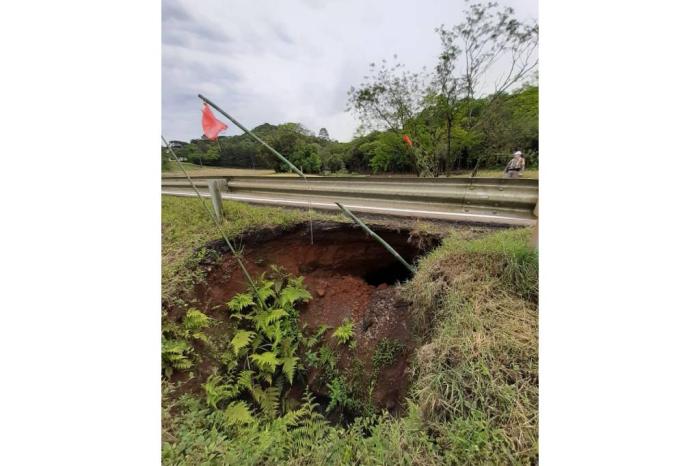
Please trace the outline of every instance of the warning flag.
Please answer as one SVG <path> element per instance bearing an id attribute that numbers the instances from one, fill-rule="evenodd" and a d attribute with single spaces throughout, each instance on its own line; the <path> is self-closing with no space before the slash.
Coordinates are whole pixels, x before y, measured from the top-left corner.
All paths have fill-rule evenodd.
<path id="1" fill-rule="evenodd" d="M 218 136 L 221 131 L 227 129 L 227 125 L 217 119 L 216 118 L 211 110 L 205 102 L 202 111 L 202 127 L 205 135 L 208 139 L 215 140 Z"/>
<path id="2" fill-rule="evenodd" d="M 412 141 L 408 135 L 403 135 L 403 139 L 408 145 L 412 147 L 413 146 L 413 142 Z"/>

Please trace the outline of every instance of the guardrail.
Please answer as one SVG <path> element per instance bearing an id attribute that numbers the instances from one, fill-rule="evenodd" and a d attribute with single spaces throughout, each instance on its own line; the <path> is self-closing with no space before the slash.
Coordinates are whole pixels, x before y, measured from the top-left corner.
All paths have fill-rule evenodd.
<path id="1" fill-rule="evenodd" d="M 465 209 L 478 208 L 513 211 L 531 214 L 538 199 L 538 180 L 526 179 L 491 178 L 420 178 L 396 177 L 308 177 L 306 183 L 302 178 L 258 176 L 237 176 L 217 177 L 201 176 L 191 176 L 198 187 L 206 188 L 208 179 L 225 179 L 230 192 L 285 194 L 303 197 L 311 195 L 338 198 L 356 198 L 416 202 L 460 206 Z M 168 176 L 162 178 L 162 186 L 172 188 L 186 188 L 188 184 L 184 177 Z"/>

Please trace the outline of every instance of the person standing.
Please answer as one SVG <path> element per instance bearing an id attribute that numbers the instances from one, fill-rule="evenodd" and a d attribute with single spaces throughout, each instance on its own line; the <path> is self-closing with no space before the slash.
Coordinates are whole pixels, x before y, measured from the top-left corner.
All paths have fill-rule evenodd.
<path id="1" fill-rule="evenodd" d="M 521 151 L 517 151 L 513 154 L 513 158 L 509 162 L 506 167 L 504 171 L 504 176 L 510 178 L 517 178 L 521 177 L 524 171 L 525 167 L 525 160 L 523 156 Z"/>

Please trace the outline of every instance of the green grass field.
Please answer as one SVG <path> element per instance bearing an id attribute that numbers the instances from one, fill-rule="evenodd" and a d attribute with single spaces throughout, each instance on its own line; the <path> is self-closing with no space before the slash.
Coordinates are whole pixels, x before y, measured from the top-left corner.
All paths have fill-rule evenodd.
<path id="1" fill-rule="evenodd" d="M 183 162 L 182 165 L 188 173 L 199 175 L 210 176 L 271 176 L 275 175 L 274 170 L 268 169 L 258 170 L 221 167 L 216 167 L 202 166 L 185 162 Z M 163 174 L 168 174 L 179 175 L 183 173 L 175 162 L 171 162 L 168 166 L 167 170 L 163 170 Z"/>
<path id="2" fill-rule="evenodd" d="M 270 169 L 257 170 L 220 167 L 201 167 L 198 165 L 187 163 L 182 164 L 188 172 L 194 175 L 213 176 L 297 176 L 292 173 L 276 173 Z M 496 169 L 479 170 L 477 177 L 493 177 L 498 178 L 502 177 L 502 170 Z M 163 174 L 181 175 L 182 173 L 175 163 L 171 163 L 168 168 Z M 523 173 L 523 178 L 532 179 L 538 179 L 539 174 L 537 169 L 527 170 Z M 456 177 L 467 177 L 471 176 L 471 171 L 452 175 Z M 354 174 L 334 175 L 329 176 L 368 176 L 366 175 Z M 380 174 L 378 176 L 388 176 Z M 410 175 L 400 175 L 403 176 L 412 176 Z M 311 176 L 319 176 L 317 175 L 308 175 Z"/>
<path id="3" fill-rule="evenodd" d="M 486 169 L 480 170 L 477 175 L 479 177 L 502 178 L 504 172 L 500 169 Z M 538 169 L 526 169 L 521 178 L 530 179 L 539 179 L 539 173 Z M 471 172 L 466 172 L 453 176 L 460 177 L 467 177 L 471 176 Z"/>
<path id="4" fill-rule="evenodd" d="M 409 368 L 411 384 L 404 415 L 395 418 L 383 412 L 359 417 L 348 425 L 332 424 L 319 412 L 310 398 L 298 409 L 280 407 L 279 417 L 243 417 L 238 405 L 225 410 L 210 402 L 215 390 L 210 387 L 207 396 L 191 394 L 176 396 L 176 386 L 164 377 L 162 404 L 162 464 L 247 464 L 332 465 L 363 464 L 391 465 L 534 464 L 538 463 L 538 254 L 529 244 L 531 229 L 513 229 L 478 235 L 465 230 L 452 230 L 440 246 L 419 261 L 417 274 L 399 290 L 410 303 L 410 326 L 419 343 Z M 167 309 L 188 307 L 180 297 L 206 274 L 196 265 L 206 251 L 199 248 L 219 236 L 196 199 L 162 196 L 162 229 L 164 328 L 189 324 L 170 319 Z M 247 230 L 270 226 L 287 227 L 306 220 L 306 212 L 256 207 L 225 200 L 226 232 L 233 236 Z M 341 218 L 315 214 L 317 219 L 337 220 Z"/>

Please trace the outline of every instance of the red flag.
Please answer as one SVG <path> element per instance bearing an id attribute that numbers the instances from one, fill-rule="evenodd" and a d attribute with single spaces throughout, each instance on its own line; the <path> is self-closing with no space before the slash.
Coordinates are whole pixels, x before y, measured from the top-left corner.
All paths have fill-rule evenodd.
<path id="1" fill-rule="evenodd" d="M 227 125 L 217 119 L 216 118 L 211 110 L 205 102 L 202 111 L 202 125 L 205 136 L 209 139 L 215 140 L 218 136 L 221 131 L 227 129 Z"/>
<path id="2" fill-rule="evenodd" d="M 413 142 L 412 141 L 408 135 L 404 135 L 403 138 L 403 139 L 408 145 L 412 147 L 413 146 Z"/>

